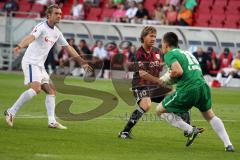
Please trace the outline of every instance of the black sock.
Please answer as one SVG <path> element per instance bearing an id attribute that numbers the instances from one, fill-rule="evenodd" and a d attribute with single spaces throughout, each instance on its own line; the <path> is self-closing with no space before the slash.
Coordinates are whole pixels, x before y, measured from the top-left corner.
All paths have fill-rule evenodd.
<path id="1" fill-rule="evenodd" d="M 135 125 L 138 121 L 143 115 L 145 112 L 142 108 L 139 107 L 139 108 L 135 110 L 132 114 L 125 127 L 123 131 L 124 132 L 130 132 L 131 130 Z"/>

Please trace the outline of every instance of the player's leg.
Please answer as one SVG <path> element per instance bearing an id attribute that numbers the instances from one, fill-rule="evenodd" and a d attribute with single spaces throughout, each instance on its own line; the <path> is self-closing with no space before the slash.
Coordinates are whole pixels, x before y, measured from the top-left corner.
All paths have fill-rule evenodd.
<path id="1" fill-rule="evenodd" d="M 224 69 L 221 69 L 218 73 L 216 77 L 216 80 L 221 83 L 222 83 L 222 74 L 224 74 Z"/>
<path id="2" fill-rule="evenodd" d="M 157 106 L 156 111 L 157 115 L 173 126 L 178 128 L 188 133 L 189 134 L 191 134 L 193 130 L 193 127 L 187 123 L 179 116 L 178 115 L 171 112 L 168 113 L 166 109 L 163 106 L 162 102 Z"/>
<path id="3" fill-rule="evenodd" d="M 157 107 L 156 111 L 158 116 L 160 117 L 173 126 L 178 128 L 184 131 L 184 132 L 188 138 L 186 145 L 186 146 L 190 146 L 193 142 L 196 137 L 205 130 L 201 128 L 193 127 L 189 124 L 187 123 L 179 116 L 178 115 L 171 112 L 168 113 L 166 109 L 163 106 L 161 102 Z"/>
<path id="4" fill-rule="evenodd" d="M 209 111 L 203 112 L 202 113 L 203 117 L 209 122 L 213 129 L 217 134 L 220 138 L 224 144 L 226 151 L 230 152 L 234 152 L 234 149 L 232 144 L 227 133 L 223 123 L 221 119 L 215 115 L 212 109 L 207 110 Z"/>
<path id="5" fill-rule="evenodd" d="M 50 128 L 66 129 L 68 128 L 62 125 L 58 122 L 56 121 L 55 116 L 55 100 L 56 92 L 55 88 L 52 84 L 46 83 L 45 83 L 41 85 L 42 89 L 46 94 L 45 104 L 48 116 L 48 124 L 49 128 Z"/>
<path id="6" fill-rule="evenodd" d="M 132 128 L 136 125 L 138 121 L 144 114 L 146 112 L 150 109 L 151 105 L 151 98 L 149 97 L 144 97 L 138 101 L 137 104 L 137 109 L 135 110 L 134 111 L 131 115 L 128 121 L 123 130 L 119 133 L 119 137 L 122 138 L 131 138 L 130 135 Z"/>
<path id="7" fill-rule="evenodd" d="M 226 86 L 227 86 L 237 72 L 236 70 L 232 68 L 232 69 L 229 74 L 226 80 L 223 85 Z"/>
<path id="8" fill-rule="evenodd" d="M 9 126 L 13 126 L 13 121 L 14 117 L 18 111 L 23 105 L 24 104 L 31 99 L 41 91 L 41 83 L 40 85 L 41 79 L 41 74 L 39 68 L 33 65 L 27 64 L 22 64 L 22 67 L 24 75 L 24 83 L 25 85 L 29 85 L 30 87 L 29 89 L 22 93 L 15 103 L 13 104 L 11 108 L 7 109 L 4 113 L 6 117 L 6 122 L 7 122 Z"/>
<path id="9" fill-rule="evenodd" d="M 193 127 L 187 123 L 178 115 L 175 113 L 184 113 L 191 109 L 191 106 L 195 105 L 194 104 L 195 98 L 198 96 L 191 96 L 197 93 L 198 92 L 194 89 L 195 90 L 188 90 L 187 92 L 183 91 L 177 91 L 165 97 L 163 101 L 158 105 L 156 111 L 158 116 L 165 120 L 173 126 L 178 128 L 186 132 L 188 139 L 186 145 L 186 146 L 190 146 L 193 142 L 197 135 L 203 132 L 204 130 L 200 128 L 194 127 Z"/>

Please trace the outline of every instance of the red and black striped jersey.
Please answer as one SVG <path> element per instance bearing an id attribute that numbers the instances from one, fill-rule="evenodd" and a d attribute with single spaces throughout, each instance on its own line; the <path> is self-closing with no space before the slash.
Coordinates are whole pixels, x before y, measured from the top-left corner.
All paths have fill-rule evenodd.
<path id="1" fill-rule="evenodd" d="M 136 66 L 138 67 L 136 68 L 134 73 L 132 82 L 133 88 L 146 86 L 150 86 L 157 85 L 154 83 L 140 78 L 139 73 L 139 69 L 141 69 L 147 72 L 153 76 L 158 77 L 159 77 L 160 72 L 162 71 L 162 67 L 160 63 L 162 62 L 161 56 L 160 55 L 160 51 L 158 48 L 154 47 L 152 47 L 148 54 L 142 46 L 137 50 L 136 57 L 135 67 Z"/>

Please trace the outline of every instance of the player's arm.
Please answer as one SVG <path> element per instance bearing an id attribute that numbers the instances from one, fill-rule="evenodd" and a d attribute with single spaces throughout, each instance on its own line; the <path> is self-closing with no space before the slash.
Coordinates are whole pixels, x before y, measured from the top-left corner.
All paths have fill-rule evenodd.
<path id="1" fill-rule="evenodd" d="M 35 36 L 31 35 L 27 35 L 29 36 L 24 37 L 21 42 L 17 44 L 17 46 L 13 49 L 15 50 L 13 50 L 15 54 L 19 54 L 21 51 L 21 49 L 26 47 L 35 40 Z"/>
<path id="2" fill-rule="evenodd" d="M 175 61 L 171 66 L 170 78 L 174 78 L 181 77 L 183 74 L 183 70 L 181 66 L 178 61 Z"/>
<path id="3" fill-rule="evenodd" d="M 77 63 L 83 67 L 85 71 L 90 72 L 92 71 L 92 69 L 88 64 L 76 51 L 72 46 L 68 45 L 63 47 L 67 50 L 67 51 L 70 56 L 77 62 L 79 62 Z"/>
<path id="4" fill-rule="evenodd" d="M 176 62 L 173 62 L 171 66 L 171 70 L 167 71 L 164 75 L 159 78 L 160 81 L 162 81 L 162 83 L 169 83 L 172 79 L 180 77 L 183 75 L 183 70 L 181 66 L 178 61 L 174 61 Z"/>
<path id="5" fill-rule="evenodd" d="M 154 83 L 159 83 L 157 84 L 162 85 L 163 83 L 164 82 L 160 80 L 159 77 L 152 76 L 152 75 L 143 70 L 139 70 L 139 76 L 145 80 L 150 81 Z"/>

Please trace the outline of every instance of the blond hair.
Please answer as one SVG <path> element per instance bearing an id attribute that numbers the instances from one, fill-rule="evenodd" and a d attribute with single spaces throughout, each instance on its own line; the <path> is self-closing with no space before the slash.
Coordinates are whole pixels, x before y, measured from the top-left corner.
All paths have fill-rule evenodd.
<path id="1" fill-rule="evenodd" d="M 57 9 L 62 9 L 58 6 L 60 5 L 55 4 L 51 4 L 53 5 L 48 6 L 45 12 L 47 18 L 48 18 L 48 14 L 51 14 L 52 13 L 54 8 Z"/>
<path id="2" fill-rule="evenodd" d="M 143 42 L 144 44 L 144 36 L 145 38 L 148 34 L 153 33 L 157 33 L 157 31 L 155 27 L 151 26 L 146 26 L 146 28 L 145 26 L 143 30 L 142 30 L 140 38 L 142 44 Z"/>

